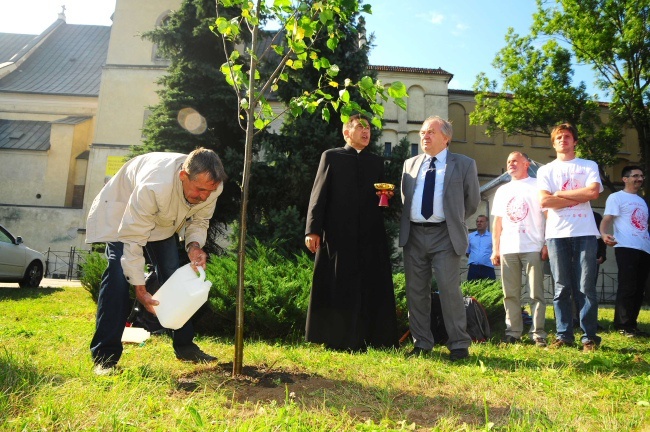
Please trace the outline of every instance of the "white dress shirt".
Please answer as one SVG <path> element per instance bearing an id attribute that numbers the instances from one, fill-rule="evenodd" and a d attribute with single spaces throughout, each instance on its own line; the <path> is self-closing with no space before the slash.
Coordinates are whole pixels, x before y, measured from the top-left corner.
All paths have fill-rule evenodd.
<path id="1" fill-rule="evenodd" d="M 444 179 L 446 168 L 446 162 L 448 151 L 446 148 L 435 156 L 436 177 L 434 195 L 433 214 L 430 218 L 425 220 L 421 213 L 423 191 L 426 174 L 430 164 L 431 156 L 426 156 L 423 161 L 419 170 L 411 205 L 410 220 L 417 223 L 428 222 L 440 223 L 445 220 L 443 204 Z"/>

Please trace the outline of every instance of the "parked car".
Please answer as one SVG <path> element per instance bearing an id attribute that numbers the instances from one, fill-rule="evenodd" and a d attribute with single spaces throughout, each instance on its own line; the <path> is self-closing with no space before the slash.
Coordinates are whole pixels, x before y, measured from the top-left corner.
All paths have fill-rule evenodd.
<path id="1" fill-rule="evenodd" d="M 18 282 L 21 288 L 38 288 L 44 275 L 45 263 L 45 258 L 43 254 L 24 245 L 22 237 L 12 235 L 7 229 L 0 225 L 0 281 L 5 282 Z"/>

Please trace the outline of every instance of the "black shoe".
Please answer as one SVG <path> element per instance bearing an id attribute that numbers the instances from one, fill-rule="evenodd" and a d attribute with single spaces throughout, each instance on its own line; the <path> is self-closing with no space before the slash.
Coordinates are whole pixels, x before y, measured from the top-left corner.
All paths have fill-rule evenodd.
<path id="1" fill-rule="evenodd" d="M 450 361 L 455 362 L 469 357 L 469 352 L 467 348 L 462 348 L 458 349 L 454 349 L 450 350 L 450 354 L 449 357 Z"/>
<path id="2" fill-rule="evenodd" d="M 419 347 L 414 347 L 410 352 L 406 354 L 406 358 L 415 357 L 421 357 L 430 354 L 431 350 L 424 349 Z"/>
<path id="3" fill-rule="evenodd" d="M 513 344 L 521 342 L 521 340 L 512 336 L 508 335 L 507 335 L 503 338 L 502 342 L 506 344 Z"/>
<path id="4" fill-rule="evenodd" d="M 191 345 L 186 347 L 175 348 L 175 352 L 177 359 L 194 363 L 206 363 L 213 362 L 217 360 L 217 358 L 209 355 L 202 351 L 197 345 Z"/>

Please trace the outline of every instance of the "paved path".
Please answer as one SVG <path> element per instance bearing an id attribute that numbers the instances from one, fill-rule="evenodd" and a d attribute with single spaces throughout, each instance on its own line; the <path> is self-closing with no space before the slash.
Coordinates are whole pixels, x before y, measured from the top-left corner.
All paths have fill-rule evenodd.
<path id="1" fill-rule="evenodd" d="M 54 279 L 52 278 L 45 278 L 41 281 L 40 288 L 44 288 L 53 287 L 55 288 L 60 287 L 82 287 L 82 286 L 79 280 Z M 0 282 L 0 288 L 19 288 L 19 283 L 12 283 Z"/>

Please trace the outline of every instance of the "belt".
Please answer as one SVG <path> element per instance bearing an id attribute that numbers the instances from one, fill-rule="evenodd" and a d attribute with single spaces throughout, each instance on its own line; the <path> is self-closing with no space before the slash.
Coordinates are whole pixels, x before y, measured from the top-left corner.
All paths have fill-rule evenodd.
<path id="1" fill-rule="evenodd" d="M 442 226 L 446 223 L 445 221 L 439 222 L 415 222 L 411 221 L 410 224 L 415 226 L 424 227 L 438 227 Z"/>

